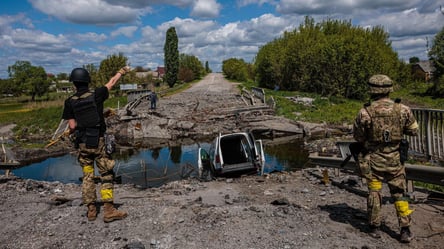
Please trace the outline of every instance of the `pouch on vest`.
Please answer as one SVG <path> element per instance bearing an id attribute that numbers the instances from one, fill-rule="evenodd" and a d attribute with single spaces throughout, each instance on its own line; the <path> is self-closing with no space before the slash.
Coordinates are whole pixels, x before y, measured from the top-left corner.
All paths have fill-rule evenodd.
<path id="1" fill-rule="evenodd" d="M 95 101 L 95 97 L 94 92 L 87 92 L 78 97 L 79 96 L 75 96 L 71 97 L 71 101 L 74 113 L 75 119 L 79 128 L 86 128 L 95 127 L 100 124 L 100 119 Z"/>
<path id="2" fill-rule="evenodd" d="M 97 128 L 86 128 L 85 134 L 86 140 L 85 138 L 85 143 L 87 148 L 97 148 L 99 144 L 99 138 L 100 130 Z"/>

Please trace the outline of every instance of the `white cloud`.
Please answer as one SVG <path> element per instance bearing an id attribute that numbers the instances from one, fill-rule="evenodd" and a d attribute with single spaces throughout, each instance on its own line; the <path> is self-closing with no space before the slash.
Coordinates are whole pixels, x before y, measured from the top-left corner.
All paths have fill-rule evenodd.
<path id="1" fill-rule="evenodd" d="M 275 1 L 271 0 L 236 0 L 236 2 L 237 6 L 242 7 L 243 7 L 254 4 L 261 5 L 265 4 L 266 3 L 272 3 Z"/>
<path id="2" fill-rule="evenodd" d="M 176 32 L 178 36 L 183 37 L 189 37 L 194 36 L 199 33 L 202 32 L 207 32 L 217 27 L 216 23 L 213 21 L 202 21 L 196 20 L 189 18 L 185 19 L 177 18 L 177 17 L 172 20 L 168 22 L 166 22 L 159 26 L 159 30 L 163 32 L 164 33 L 171 27 L 175 27 Z"/>
<path id="3" fill-rule="evenodd" d="M 23 49 L 33 51 L 60 52 L 66 52 L 70 50 L 70 42 L 65 36 L 61 35 L 56 36 L 45 32 L 40 31 L 36 31 L 24 29 L 15 29 L 8 35 L 1 36 L 3 41 L 7 41 L 9 46 L 16 49 Z"/>
<path id="4" fill-rule="evenodd" d="M 129 38 L 133 37 L 134 32 L 137 31 L 138 27 L 136 26 L 128 26 L 124 27 L 121 27 L 116 30 L 111 32 L 111 37 L 115 37 L 121 35 L 125 36 Z"/>
<path id="5" fill-rule="evenodd" d="M 346 14 L 350 14 L 357 11 L 366 10 L 366 11 L 375 9 L 391 11 L 401 10 L 411 8 L 422 1 L 420 0 L 393 0 L 389 1 L 385 0 L 362 0 L 358 1 L 344 0 L 327 1 L 323 0 L 280 0 L 275 9 L 280 13 L 287 14 L 299 14 L 304 15 L 321 14 L 328 15 L 337 13 Z"/>
<path id="6" fill-rule="evenodd" d="M 106 2 L 113 5 L 117 5 L 129 7 L 138 9 L 139 8 L 145 8 L 149 6 L 153 6 L 163 4 L 171 5 L 183 8 L 186 7 L 192 6 L 194 2 L 194 0 L 131 0 L 127 1 L 117 0 L 103 0 Z"/>
<path id="7" fill-rule="evenodd" d="M 56 17 L 61 20 L 79 24 L 108 25 L 113 24 L 134 22 L 147 11 L 150 9 L 135 9 L 119 5 L 111 5 L 105 1 L 97 0 L 29 0 L 35 8 L 48 15 Z"/>
<path id="8" fill-rule="evenodd" d="M 92 32 L 89 32 L 85 33 L 77 34 L 73 35 L 73 39 L 74 38 L 79 41 L 86 41 L 101 42 L 105 41 L 108 37 L 104 34 L 99 34 Z"/>
<path id="9" fill-rule="evenodd" d="M 191 14 L 193 16 L 207 18 L 213 18 L 218 16 L 221 8 L 221 5 L 215 0 L 196 0 L 192 9 Z"/>
<path id="10" fill-rule="evenodd" d="M 404 11 L 395 13 L 390 13 L 377 16 L 366 19 L 360 22 L 364 25 L 374 25 L 372 26 L 380 25 L 384 26 L 390 33 L 390 35 L 395 37 L 400 36 L 405 36 L 434 34 L 440 29 L 444 23 L 444 15 L 438 12 L 426 13 L 419 13 L 417 9 L 409 9 Z"/>
<path id="11" fill-rule="evenodd" d="M 15 15 L 10 15 L 0 16 L 0 34 L 4 33 L 9 30 L 11 30 L 10 25 L 17 23 L 23 24 L 25 28 L 32 29 L 34 28 L 34 26 L 31 20 L 31 19 L 28 18 L 22 13 L 19 14 Z"/>

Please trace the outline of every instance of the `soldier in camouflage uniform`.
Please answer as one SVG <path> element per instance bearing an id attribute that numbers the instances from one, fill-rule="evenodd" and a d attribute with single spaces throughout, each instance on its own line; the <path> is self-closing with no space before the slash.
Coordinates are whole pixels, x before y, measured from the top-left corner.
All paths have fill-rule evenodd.
<path id="1" fill-rule="evenodd" d="M 105 150 L 105 145 L 104 138 L 106 127 L 103 112 L 103 106 L 104 102 L 109 96 L 109 92 L 119 79 L 123 75 L 129 71 L 129 67 L 124 67 L 117 72 L 109 81 L 105 86 L 99 87 L 93 91 L 89 91 L 90 76 L 87 70 L 80 68 L 73 69 L 70 76 L 70 81 L 73 82 L 76 88 L 76 93 L 65 101 L 62 118 L 69 121 L 69 133 L 75 133 L 76 140 L 75 144 L 79 151 L 78 160 L 83 172 L 82 191 L 83 202 L 87 207 L 87 217 L 89 221 L 93 221 L 97 218 L 96 193 L 96 185 L 94 181 L 94 164 L 96 164 L 100 175 L 101 185 L 100 193 L 104 207 L 104 213 L 103 218 L 105 222 L 109 222 L 125 218 L 128 214 L 123 211 L 118 211 L 113 204 L 113 186 L 114 174 L 113 170 L 115 162 Z"/>
<path id="2" fill-rule="evenodd" d="M 354 125 L 354 137 L 364 148 L 361 152 L 358 159 L 360 170 L 362 175 L 367 181 L 369 193 L 367 201 L 367 209 L 371 236 L 377 238 L 381 238 L 380 227 L 382 222 L 380 213 L 381 209 L 381 196 L 382 182 L 386 181 L 393 199 L 401 231 L 400 241 L 407 243 L 413 238 L 410 227 L 412 221 L 411 216 L 412 211 L 409 207 L 408 200 L 405 195 L 406 191 L 406 178 L 405 167 L 400 161 L 400 142 L 404 135 L 417 135 L 418 129 L 418 125 L 409 107 L 405 106 L 398 101 L 394 101 L 389 98 L 389 93 L 393 91 L 393 84 L 391 79 L 385 75 L 374 75 L 369 80 L 368 84 L 370 89 L 371 101 L 362 108 L 356 118 Z"/>

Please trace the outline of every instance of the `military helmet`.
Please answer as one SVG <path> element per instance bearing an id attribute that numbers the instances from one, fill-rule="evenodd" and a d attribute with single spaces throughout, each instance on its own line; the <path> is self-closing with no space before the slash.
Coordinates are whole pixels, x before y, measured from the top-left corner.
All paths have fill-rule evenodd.
<path id="1" fill-rule="evenodd" d="M 380 74 L 379 74 L 371 76 L 368 82 L 369 90 L 370 95 L 371 94 L 387 94 L 391 92 L 393 92 L 393 83 L 391 79 L 388 76 Z"/>
<path id="2" fill-rule="evenodd" d="M 89 72 L 86 69 L 82 68 L 77 68 L 73 69 L 70 75 L 69 80 L 70 82 L 79 83 L 85 83 L 89 84 L 91 80 Z"/>

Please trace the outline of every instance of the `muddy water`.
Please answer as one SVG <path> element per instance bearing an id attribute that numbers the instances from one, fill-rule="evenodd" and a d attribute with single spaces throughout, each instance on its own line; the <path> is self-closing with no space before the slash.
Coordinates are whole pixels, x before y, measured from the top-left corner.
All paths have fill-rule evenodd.
<path id="1" fill-rule="evenodd" d="M 136 185 L 142 188 L 152 187 L 156 187 L 168 182 L 185 178 L 197 176 L 198 172 L 197 167 L 197 154 L 199 146 L 207 150 L 211 145 L 208 143 L 198 143 L 200 144 L 185 145 L 173 147 L 164 147 L 156 149 L 136 149 L 134 148 L 122 150 L 114 155 L 116 162 L 115 172 L 117 176 L 121 178 L 122 183 L 127 183 Z M 69 154 L 59 157 L 49 158 L 41 162 L 36 163 L 11 171 L 15 175 L 27 179 L 50 181 L 57 181 L 65 183 L 80 183 L 80 178 L 83 174 L 75 156 Z M 300 138 L 283 144 L 275 145 L 268 143 L 264 140 L 264 149 L 266 160 L 265 173 L 276 171 L 293 171 L 303 168 L 307 161 L 308 157 L 308 152 L 303 148 L 304 141 Z"/>

